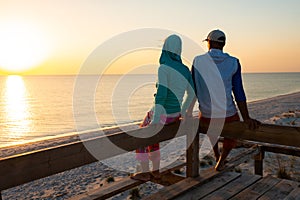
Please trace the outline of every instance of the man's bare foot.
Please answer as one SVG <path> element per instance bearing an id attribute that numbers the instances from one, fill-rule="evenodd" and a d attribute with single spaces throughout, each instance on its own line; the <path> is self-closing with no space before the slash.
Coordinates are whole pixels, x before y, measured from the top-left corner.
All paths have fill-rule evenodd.
<path id="1" fill-rule="evenodd" d="M 228 164 L 226 163 L 230 162 L 226 159 L 224 162 L 224 164 Z M 216 164 L 217 163 L 219 159 L 219 158 L 220 157 L 216 158 L 215 162 L 216 160 Z"/>
<path id="2" fill-rule="evenodd" d="M 220 157 L 221 156 L 215 156 L 215 161 L 218 162 L 218 161 Z"/>
<path id="3" fill-rule="evenodd" d="M 216 172 L 217 171 L 221 171 L 225 169 L 226 167 L 225 161 L 219 162 L 221 161 L 217 162 L 216 166 L 215 167 Z"/>
<path id="4" fill-rule="evenodd" d="M 155 179 L 160 179 L 161 177 L 159 170 L 154 170 L 156 171 L 152 171 L 151 174 L 154 178 Z"/>
<path id="5" fill-rule="evenodd" d="M 130 178 L 135 180 L 146 181 L 150 181 L 151 177 L 149 172 L 145 172 L 141 173 L 136 173 L 132 175 L 131 176 Z"/>

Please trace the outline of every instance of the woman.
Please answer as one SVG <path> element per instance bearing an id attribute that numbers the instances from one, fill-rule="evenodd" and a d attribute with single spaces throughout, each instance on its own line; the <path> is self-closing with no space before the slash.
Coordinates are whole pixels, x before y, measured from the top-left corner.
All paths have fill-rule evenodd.
<path id="1" fill-rule="evenodd" d="M 155 104 L 152 110 L 148 112 L 141 126 L 146 126 L 149 124 L 161 124 L 165 125 L 179 121 L 181 116 L 185 115 L 187 109 L 194 98 L 194 86 L 191 74 L 187 66 L 182 63 L 181 57 L 182 43 L 180 37 L 176 35 L 171 35 L 165 40 L 159 62 L 158 74 L 157 91 L 155 97 Z M 155 178 L 159 178 L 160 155 L 159 144 L 155 144 L 144 148 L 137 149 L 136 159 L 141 163 L 142 172 L 133 175 L 131 178 L 146 181 L 150 180 L 152 174 Z M 153 168 L 152 173 L 149 173 L 149 160 L 151 160 Z M 187 96 L 183 104 L 182 104 L 185 93 L 187 91 Z"/>

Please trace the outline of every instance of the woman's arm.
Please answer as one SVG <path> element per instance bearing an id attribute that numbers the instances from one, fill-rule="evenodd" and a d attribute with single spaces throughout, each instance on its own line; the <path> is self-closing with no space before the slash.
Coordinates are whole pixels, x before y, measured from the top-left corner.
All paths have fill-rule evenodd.
<path id="1" fill-rule="evenodd" d="M 187 88 L 187 96 L 182 106 L 182 108 L 181 113 L 183 117 L 186 116 L 192 116 L 192 114 L 195 102 L 196 102 L 196 97 L 195 93 L 194 84 L 192 77 L 193 76 L 189 76 L 189 82 Z"/>
<path id="2" fill-rule="evenodd" d="M 158 70 L 158 75 L 157 90 L 155 98 L 154 112 L 153 119 L 151 123 L 156 124 L 154 123 L 159 123 L 160 117 L 163 113 L 165 113 L 164 105 L 167 98 L 168 84 L 167 75 L 167 71 L 164 66 L 160 66 Z"/>

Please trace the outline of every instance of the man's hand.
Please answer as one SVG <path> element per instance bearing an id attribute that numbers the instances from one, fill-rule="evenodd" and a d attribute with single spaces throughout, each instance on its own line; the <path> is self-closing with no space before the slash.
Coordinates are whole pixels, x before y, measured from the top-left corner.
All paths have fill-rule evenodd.
<path id="1" fill-rule="evenodd" d="M 246 123 L 247 124 L 249 129 L 252 130 L 254 130 L 258 128 L 261 123 L 261 122 L 258 121 L 254 119 L 250 118 L 249 118 L 245 120 L 244 119 L 244 123 Z"/>
<path id="2" fill-rule="evenodd" d="M 249 115 L 246 101 L 242 101 L 244 102 L 237 102 L 238 107 L 241 113 L 242 117 L 244 121 L 248 126 L 248 127 L 250 130 L 254 130 L 258 128 L 258 126 L 262 123 L 258 121 L 249 117 Z"/>

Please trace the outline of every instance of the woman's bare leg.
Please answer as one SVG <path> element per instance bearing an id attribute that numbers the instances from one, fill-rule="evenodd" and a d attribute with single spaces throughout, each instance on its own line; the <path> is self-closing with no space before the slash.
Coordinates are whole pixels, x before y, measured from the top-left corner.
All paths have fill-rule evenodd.
<path id="1" fill-rule="evenodd" d="M 149 161 L 147 162 L 140 162 L 142 170 L 142 172 L 139 172 L 132 175 L 131 178 L 137 180 L 145 181 L 149 181 L 151 179 L 149 171 Z"/>

